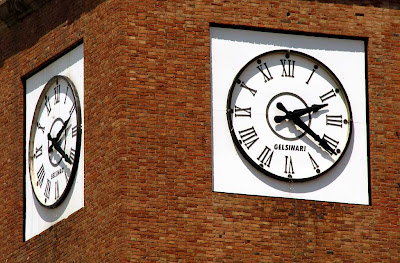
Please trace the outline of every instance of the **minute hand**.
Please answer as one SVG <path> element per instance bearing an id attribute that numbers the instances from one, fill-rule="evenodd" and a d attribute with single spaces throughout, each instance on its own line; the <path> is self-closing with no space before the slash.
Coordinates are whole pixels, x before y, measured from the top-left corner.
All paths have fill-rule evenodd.
<path id="1" fill-rule="evenodd" d="M 295 115 L 292 119 L 294 123 L 302 129 L 311 136 L 312 136 L 313 139 L 318 142 L 320 146 L 328 152 L 328 153 L 336 155 L 337 153 L 330 147 L 326 141 L 322 139 L 303 122 L 302 122 L 300 118 L 296 116 Z"/>
<path id="2" fill-rule="evenodd" d="M 58 142 L 60 140 L 61 136 L 66 129 L 68 124 L 69 124 L 69 122 L 71 118 L 71 116 L 69 116 L 69 118 L 64 122 L 62 127 L 57 134 L 55 138 L 53 138 L 54 140 Z M 49 152 L 52 152 L 53 148 L 53 143 L 49 148 Z"/>
<path id="3" fill-rule="evenodd" d="M 52 143 L 51 147 L 52 146 L 54 146 L 54 147 L 61 155 L 66 161 L 67 163 L 72 164 L 72 161 L 60 146 L 56 140 L 56 139 L 51 137 L 50 132 L 48 135 L 48 141 L 49 139 Z"/>

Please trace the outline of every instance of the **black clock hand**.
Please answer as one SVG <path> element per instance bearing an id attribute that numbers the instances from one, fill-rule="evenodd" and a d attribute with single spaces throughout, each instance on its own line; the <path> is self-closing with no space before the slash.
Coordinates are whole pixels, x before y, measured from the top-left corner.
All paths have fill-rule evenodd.
<path id="1" fill-rule="evenodd" d="M 58 141 L 62 133 L 66 128 L 69 123 L 69 122 L 71 118 L 71 116 L 69 116 L 69 117 L 64 123 L 62 127 L 58 133 L 57 134 L 55 138 L 56 141 Z"/>
<path id="2" fill-rule="evenodd" d="M 311 136 L 312 136 L 314 140 L 318 142 L 321 147 L 329 153 L 336 155 L 336 152 L 330 147 L 326 141 L 322 139 L 303 122 L 299 117 L 299 116 L 294 115 L 293 112 L 287 110 L 283 104 L 279 102 L 276 107 L 286 113 L 287 119 L 292 120 L 296 125 L 302 129 Z"/>
<path id="3" fill-rule="evenodd" d="M 69 117 L 64 123 L 62 127 L 57 134 L 55 138 L 53 138 L 54 140 L 58 142 L 59 141 L 61 136 L 63 132 L 67 127 L 67 125 L 68 125 L 71 118 L 71 116 L 69 116 Z M 52 152 L 53 148 L 53 146 L 52 144 L 49 148 L 49 152 Z"/>
<path id="4" fill-rule="evenodd" d="M 71 126 L 71 125 L 70 123 L 58 139 L 57 142 L 59 142 L 66 136 L 67 132 L 67 131 Z"/>
<path id="5" fill-rule="evenodd" d="M 66 154 L 62 149 L 56 140 L 56 139 L 51 137 L 50 132 L 48 135 L 48 139 L 52 142 L 51 148 L 53 145 L 54 147 L 61 155 L 65 160 L 67 163 L 72 164 L 72 161 Z"/>
<path id="6" fill-rule="evenodd" d="M 328 144 L 325 140 L 321 139 L 315 132 L 298 117 L 297 118 L 296 116 L 292 118 L 292 120 L 296 125 L 302 129 L 308 134 L 316 141 L 318 142 L 321 147 L 329 153 L 335 155 L 337 154 Z"/>
<path id="7" fill-rule="evenodd" d="M 315 113 L 316 112 L 322 108 L 327 106 L 329 104 L 314 104 L 314 105 L 302 109 L 298 109 L 291 112 L 289 113 L 292 113 L 288 115 L 287 112 L 283 111 L 287 114 L 284 116 L 275 116 L 274 119 L 276 123 L 279 123 L 286 119 L 291 119 L 290 116 L 295 116 L 300 117 L 304 115 L 305 114 L 313 112 Z M 280 109 L 279 106 L 283 106 L 282 103 L 277 103 L 281 105 L 278 106 L 277 104 L 278 109 Z"/>

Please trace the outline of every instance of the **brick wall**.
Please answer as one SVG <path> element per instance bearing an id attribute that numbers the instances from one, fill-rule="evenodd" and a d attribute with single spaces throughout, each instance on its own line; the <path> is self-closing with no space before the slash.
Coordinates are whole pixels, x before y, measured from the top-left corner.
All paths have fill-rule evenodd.
<path id="1" fill-rule="evenodd" d="M 123 172 L 121 168 L 123 143 L 121 110 L 120 74 L 122 53 L 119 46 L 123 39 L 117 26 L 121 20 L 120 3 L 116 1 L 81 1 L 51 1 L 2 33 L 0 43 L 0 74 L 2 95 L 0 100 L 2 112 L 0 118 L 6 129 L 0 129 L 0 134 L 3 139 L 0 143 L 5 152 L 0 156 L 2 167 L 0 196 L 2 196 L 0 229 L 2 237 L 0 252 L 0 262 L 82 262 L 86 261 L 99 262 L 119 262 L 122 257 L 121 196 L 120 191 Z M 85 123 L 84 132 L 88 140 L 84 146 L 89 155 L 85 157 L 85 207 L 68 218 L 38 236 L 23 243 L 24 229 L 23 155 L 24 151 L 24 87 L 21 78 L 36 70 L 71 46 L 84 40 L 85 72 Z"/>
<path id="2" fill-rule="evenodd" d="M 0 131 L 1 164 L 0 191 L 0 211 L 2 240 L 0 248 L 0 261 L 117 262 L 123 261 L 146 262 L 285 262 L 394 262 L 400 260 L 400 234 L 398 201 L 400 196 L 399 161 L 398 147 L 400 135 L 400 75 L 397 71 L 400 65 L 400 5 L 395 1 L 365 1 L 363 6 L 356 1 L 131 1 L 127 0 L 83 1 L 53 0 L 0 34 L 1 121 L 3 127 Z M 216 193 L 212 191 L 210 54 L 209 23 L 265 29 L 362 37 L 368 37 L 368 76 L 371 194 L 372 204 L 368 206 Z M 23 184 L 24 92 L 21 78 L 39 67 L 81 39 L 85 46 L 85 208 L 27 242 L 23 242 L 24 202 Z"/>

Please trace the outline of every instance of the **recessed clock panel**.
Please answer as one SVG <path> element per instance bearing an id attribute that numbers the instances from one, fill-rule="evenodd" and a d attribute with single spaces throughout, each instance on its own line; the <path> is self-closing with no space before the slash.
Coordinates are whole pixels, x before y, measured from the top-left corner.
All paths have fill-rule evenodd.
<path id="1" fill-rule="evenodd" d="M 214 26 L 210 28 L 211 50 L 212 122 L 213 191 L 218 192 L 361 204 L 369 204 L 369 184 L 366 61 L 366 40 L 358 38 L 327 37 L 307 34 L 250 30 Z"/>
<path id="2" fill-rule="evenodd" d="M 38 234 L 82 208 L 84 204 L 84 96 L 84 72 L 83 43 L 79 44 L 64 52 L 57 58 L 48 62 L 46 66 L 29 76 L 25 81 L 25 191 L 25 234 L 24 238 L 27 240 Z"/>

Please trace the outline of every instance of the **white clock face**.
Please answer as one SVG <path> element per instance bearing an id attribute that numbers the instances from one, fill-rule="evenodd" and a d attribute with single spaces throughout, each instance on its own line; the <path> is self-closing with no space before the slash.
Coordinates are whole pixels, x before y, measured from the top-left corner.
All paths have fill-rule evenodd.
<path id="1" fill-rule="evenodd" d="M 81 109 L 78 94 L 73 84 L 67 77 L 61 76 L 56 76 L 49 80 L 41 94 L 36 107 L 31 128 L 29 147 L 29 170 L 32 187 L 35 195 L 40 204 L 46 207 L 52 208 L 57 206 L 64 200 L 70 189 L 78 167 L 81 145 Z"/>
<path id="2" fill-rule="evenodd" d="M 286 50 L 275 50 L 258 56 L 250 61 L 242 68 L 233 81 L 228 97 L 227 108 L 228 125 L 234 142 L 241 155 L 254 167 L 265 174 L 280 180 L 291 181 L 306 181 L 324 174 L 337 164 L 344 154 L 350 140 L 352 128 L 352 121 L 350 104 L 344 89 L 340 82 L 330 69 L 316 59 L 308 55 L 298 52 Z"/>

